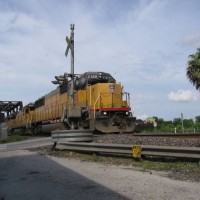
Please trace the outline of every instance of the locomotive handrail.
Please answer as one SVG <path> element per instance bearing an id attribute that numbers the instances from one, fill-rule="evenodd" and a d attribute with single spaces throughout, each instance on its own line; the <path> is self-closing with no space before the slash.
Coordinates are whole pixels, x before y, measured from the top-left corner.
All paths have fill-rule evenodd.
<path id="1" fill-rule="evenodd" d="M 29 113 L 27 119 L 26 123 L 28 126 L 29 128 L 31 126 L 32 120 L 32 115 L 30 114 Z"/>
<path id="2" fill-rule="evenodd" d="M 88 85 L 90 89 L 90 101 L 89 106 L 91 106 L 92 97 L 91 94 L 91 84 L 88 84 Z"/>
<path id="3" fill-rule="evenodd" d="M 95 107 L 98 100 L 101 94 L 99 93 L 97 98 L 94 104 L 94 120 L 96 116 L 95 117 L 96 108 L 97 107 Z"/>
<path id="4" fill-rule="evenodd" d="M 127 103 L 129 108 L 130 106 L 130 94 L 127 92 L 123 92 L 122 94 L 122 98 L 124 94 L 126 99 L 125 100 Z"/>

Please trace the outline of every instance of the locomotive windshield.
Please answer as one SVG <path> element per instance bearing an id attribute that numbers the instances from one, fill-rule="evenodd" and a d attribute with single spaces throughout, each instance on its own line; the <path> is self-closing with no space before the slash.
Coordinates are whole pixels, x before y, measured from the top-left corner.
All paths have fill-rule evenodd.
<path id="1" fill-rule="evenodd" d="M 76 79 L 75 84 L 75 88 L 78 89 L 84 89 L 86 85 L 91 84 L 89 85 L 93 85 L 97 83 L 115 83 L 116 81 L 109 73 L 99 72 L 87 72 L 81 75 L 80 76 L 80 77 Z"/>

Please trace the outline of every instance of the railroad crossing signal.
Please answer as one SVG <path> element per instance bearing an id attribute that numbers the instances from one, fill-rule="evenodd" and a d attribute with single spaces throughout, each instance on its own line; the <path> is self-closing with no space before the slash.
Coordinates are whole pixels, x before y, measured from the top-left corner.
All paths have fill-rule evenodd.
<path id="1" fill-rule="evenodd" d="M 66 39 L 67 45 L 68 45 L 65 53 L 66 58 L 67 56 L 70 48 L 72 54 L 74 54 L 74 24 L 72 24 L 70 25 L 71 29 L 71 34 L 69 39 L 66 35 Z"/>

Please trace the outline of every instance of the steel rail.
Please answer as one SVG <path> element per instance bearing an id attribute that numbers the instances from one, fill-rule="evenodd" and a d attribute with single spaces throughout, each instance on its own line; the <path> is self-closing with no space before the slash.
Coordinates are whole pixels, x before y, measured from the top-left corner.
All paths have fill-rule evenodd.
<path id="1" fill-rule="evenodd" d="M 156 133 L 158 134 L 152 133 L 140 133 L 142 134 L 138 133 L 137 134 L 135 133 L 132 135 L 135 137 L 166 137 L 181 138 L 200 138 L 200 133 Z"/>
<path id="2" fill-rule="evenodd" d="M 66 150 L 80 152 L 101 153 L 120 155 L 133 156 L 133 147 L 136 145 L 124 144 L 112 144 L 92 143 L 83 143 L 73 142 L 70 142 L 66 143 L 59 143 L 55 148 L 58 150 Z M 185 158 L 200 159 L 200 148 L 196 147 L 187 147 L 157 146 L 145 145 L 141 145 L 141 151 L 139 155 L 140 156 L 151 156 L 166 157 Z"/>

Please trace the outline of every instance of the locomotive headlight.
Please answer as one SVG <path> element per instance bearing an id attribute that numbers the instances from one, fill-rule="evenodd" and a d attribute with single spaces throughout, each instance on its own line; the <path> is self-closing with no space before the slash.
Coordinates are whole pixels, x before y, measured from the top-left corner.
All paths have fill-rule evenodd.
<path id="1" fill-rule="evenodd" d="M 130 114 L 128 113 L 130 112 L 126 112 L 126 115 Z"/>
<path id="2" fill-rule="evenodd" d="M 107 115 L 107 112 L 103 112 L 103 115 Z"/>

